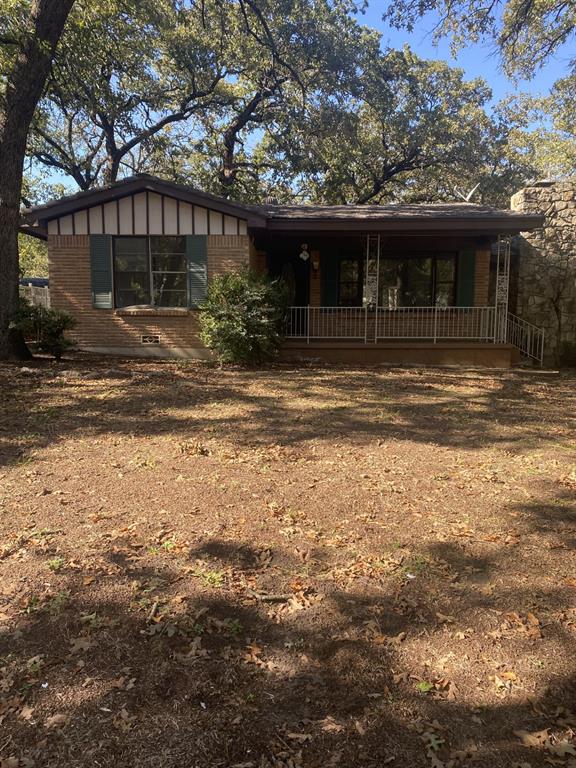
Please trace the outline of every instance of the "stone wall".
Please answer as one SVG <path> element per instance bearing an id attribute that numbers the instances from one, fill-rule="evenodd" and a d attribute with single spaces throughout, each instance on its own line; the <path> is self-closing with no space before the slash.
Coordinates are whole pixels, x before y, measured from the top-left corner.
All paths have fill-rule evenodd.
<path id="1" fill-rule="evenodd" d="M 571 362 L 570 358 L 576 355 L 576 182 L 568 181 L 549 182 L 543 181 L 524 188 L 511 198 L 511 209 L 526 213 L 541 213 L 545 215 L 545 224 L 543 228 L 526 233 L 518 238 L 517 297 L 516 313 L 522 318 L 546 330 L 546 361 L 550 363 Z"/>

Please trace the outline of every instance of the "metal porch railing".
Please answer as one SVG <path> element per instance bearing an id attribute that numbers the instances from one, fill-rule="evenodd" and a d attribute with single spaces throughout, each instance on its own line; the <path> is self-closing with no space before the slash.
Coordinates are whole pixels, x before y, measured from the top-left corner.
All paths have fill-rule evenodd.
<path id="1" fill-rule="evenodd" d="M 544 349 L 544 332 L 535 326 L 511 314 L 491 306 L 483 307 L 401 307 L 392 309 L 380 307 L 325 307 L 298 306 L 288 308 L 286 338 L 310 341 L 334 340 L 363 342 L 367 344 L 393 340 L 428 341 L 432 343 L 463 340 L 488 343 L 509 343 L 516 347 L 523 355 L 542 364 Z"/>
<path id="2" fill-rule="evenodd" d="M 506 341 L 516 347 L 524 357 L 537 361 L 542 367 L 544 356 L 545 334 L 544 330 L 534 325 L 511 313 L 508 313 L 506 329 Z"/>

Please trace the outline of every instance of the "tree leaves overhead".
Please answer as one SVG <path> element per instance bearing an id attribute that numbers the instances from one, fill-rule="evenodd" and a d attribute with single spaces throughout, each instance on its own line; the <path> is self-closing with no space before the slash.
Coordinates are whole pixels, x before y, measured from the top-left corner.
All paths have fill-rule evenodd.
<path id="1" fill-rule="evenodd" d="M 576 9 L 574 4 L 560 0 L 496 0 L 486 3 L 481 0 L 462 0 L 458 3 L 451 0 L 400 0 L 389 3 L 384 16 L 394 27 L 413 30 L 418 20 L 430 12 L 439 16 L 435 29 L 436 39 L 446 35 L 450 36 L 455 50 L 462 48 L 466 43 L 482 40 L 492 40 L 499 48 L 506 71 L 510 74 L 531 77 L 542 66 L 569 40 L 573 38 L 576 25 Z M 572 59 L 571 66 L 576 64 Z"/>
<path id="2" fill-rule="evenodd" d="M 95 4 L 82 0 L 75 9 L 28 148 L 33 162 L 70 176 L 82 190 L 108 183 L 131 173 L 145 171 L 195 185 L 224 196 L 254 201 L 269 198 L 331 202 L 375 202 L 388 199 L 455 199 L 455 184 L 470 188 L 480 183 L 480 195 L 488 202 L 503 202 L 524 177 L 526 163 L 520 155 L 507 154 L 507 126 L 490 118 L 485 109 L 491 94 L 482 80 L 466 81 L 462 71 L 440 62 L 422 61 L 412 50 L 382 51 L 379 33 L 358 23 L 355 13 L 364 4 L 351 0 L 145 0 L 138 3 L 116 0 Z"/>

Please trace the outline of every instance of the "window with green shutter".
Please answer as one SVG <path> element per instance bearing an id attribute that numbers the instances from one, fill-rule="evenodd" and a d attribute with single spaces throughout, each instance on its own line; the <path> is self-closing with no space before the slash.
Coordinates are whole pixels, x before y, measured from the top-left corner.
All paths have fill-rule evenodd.
<path id="1" fill-rule="evenodd" d="M 462 307 L 470 307 L 474 306 L 475 281 L 475 251 L 461 251 L 458 256 L 457 279 L 456 305 Z"/>
<path id="2" fill-rule="evenodd" d="M 113 307 L 112 281 L 112 239 L 110 235 L 90 235 L 90 255 L 92 304 L 95 308 L 104 309 L 109 309 Z"/>
<path id="3" fill-rule="evenodd" d="M 207 239 L 205 235 L 175 236 L 125 236 L 91 235 L 90 242 L 91 279 L 93 306 L 97 308 L 123 308 L 134 307 L 177 308 L 198 307 L 205 299 L 207 287 Z"/>
<path id="4" fill-rule="evenodd" d="M 207 237 L 204 235 L 188 235 L 186 238 L 186 248 L 188 279 L 188 307 L 195 308 L 201 305 L 206 296 L 207 286 Z"/>

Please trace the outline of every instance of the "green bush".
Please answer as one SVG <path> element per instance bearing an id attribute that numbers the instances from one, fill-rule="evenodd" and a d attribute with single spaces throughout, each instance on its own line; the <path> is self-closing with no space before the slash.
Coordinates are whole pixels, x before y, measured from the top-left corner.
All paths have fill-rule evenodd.
<path id="1" fill-rule="evenodd" d="M 53 355 L 56 360 L 60 360 L 64 351 L 72 346 L 72 342 L 65 337 L 65 332 L 75 327 L 76 322 L 72 316 L 63 311 L 30 304 L 21 298 L 19 310 L 13 320 L 13 325 L 22 332 L 25 338 L 36 342 L 39 350 Z"/>
<path id="2" fill-rule="evenodd" d="M 204 344 L 215 352 L 220 361 L 255 365 L 271 359 L 276 355 L 281 344 L 288 300 L 287 289 L 282 281 L 275 281 L 246 269 L 240 271 L 217 275 L 209 286 L 205 302 L 201 307 L 200 318 L 201 337 Z"/>

